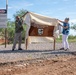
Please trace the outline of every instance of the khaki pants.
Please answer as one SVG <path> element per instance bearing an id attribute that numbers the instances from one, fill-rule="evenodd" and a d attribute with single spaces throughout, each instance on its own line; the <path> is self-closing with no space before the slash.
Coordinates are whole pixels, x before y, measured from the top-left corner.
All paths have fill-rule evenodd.
<path id="1" fill-rule="evenodd" d="M 11 49 L 15 49 L 17 41 L 19 43 L 18 48 L 18 49 L 21 48 L 22 37 L 22 33 L 15 33 L 14 39 L 13 48 Z"/>

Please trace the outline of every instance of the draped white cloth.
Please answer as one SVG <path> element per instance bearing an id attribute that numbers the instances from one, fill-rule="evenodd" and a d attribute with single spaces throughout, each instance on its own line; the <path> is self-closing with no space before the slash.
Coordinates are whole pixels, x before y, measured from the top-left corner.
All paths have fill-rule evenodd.
<path id="1" fill-rule="evenodd" d="M 32 22 L 35 23 L 37 25 L 38 24 L 44 26 L 45 25 L 45 26 L 55 26 L 55 28 L 53 34 L 57 39 L 60 33 L 59 33 L 60 31 L 59 31 L 60 28 L 59 29 L 58 22 L 56 18 L 51 18 L 46 16 L 43 16 L 35 13 L 30 12 L 26 14 L 23 19 L 26 24 L 26 34 L 25 34 L 25 39 L 27 39 L 29 35 L 28 33 L 29 33 L 29 30 Z M 37 37 L 36 38 L 34 37 L 36 41 L 39 42 L 39 39 L 37 39 Z M 48 39 L 46 37 L 43 37 L 43 38 Z M 40 40 L 40 41 L 42 41 Z M 50 39 L 50 38 L 49 39 Z M 36 40 L 37 39 L 37 40 Z M 38 40 L 38 41 L 37 40 Z"/>

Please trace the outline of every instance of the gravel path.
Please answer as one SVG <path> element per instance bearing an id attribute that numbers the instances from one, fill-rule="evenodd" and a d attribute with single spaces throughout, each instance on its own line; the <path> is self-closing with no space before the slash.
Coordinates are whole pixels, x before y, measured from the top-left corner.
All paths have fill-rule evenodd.
<path id="1" fill-rule="evenodd" d="M 76 43 L 70 43 L 70 50 L 68 51 L 61 50 L 60 52 L 59 48 L 61 47 L 61 43 L 56 43 L 56 50 L 52 50 L 53 48 L 53 44 L 51 43 L 52 44 L 48 43 L 43 43 L 41 44 L 29 44 L 28 49 L 29 50 L 25 50 L 25 48 L 25 44 L 22 44 L 22 48 L 24 49 L 23 51 L 18 51 L 17 49 L 13 52 L 11 51 L 12 45 L 7 45 L 7 48 L 4 48 L 4 45 L 1 45 L 0 48 L 0 63 L 9 62 L 11 62 L 23 60 L 33 59 L 40 58 L 44 58 L 55 57 L 56 55 L 56 57 L 60 55 L 64 55 L 62 56 L 73 54 L 71 53 L 76 51 Z"/>

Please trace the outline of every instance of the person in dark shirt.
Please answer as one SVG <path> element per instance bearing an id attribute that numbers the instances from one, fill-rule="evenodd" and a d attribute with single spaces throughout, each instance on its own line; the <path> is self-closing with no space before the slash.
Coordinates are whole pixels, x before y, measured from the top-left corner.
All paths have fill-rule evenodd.
<path id="1" fill-rule="evenodd" d="M 68 37 L 70 29 L 69 18 L 65 18 L 65 20 L 64 21 L 58 20 L 59 22 L 63 23 L 63 25 L 59 24 L 59 25 L 63 27 L 62 35 L 62 39 L 63 47 L 59 50 L 69 50 L 69 48 Z"/>
<path id="2" fill-rule="evenodd" d="M 22 25 L 23 23 L 22 18 L 21 20 L 19 16 L 16 16 L 15 27 L 15 34 L 14 41 L 12 49 L 13 52 L 16 46 L 17 40 L 19 43 L 18 50 L 22 50 L 21 45 L 22 40 L 22 36 L 23 26 Z"/>

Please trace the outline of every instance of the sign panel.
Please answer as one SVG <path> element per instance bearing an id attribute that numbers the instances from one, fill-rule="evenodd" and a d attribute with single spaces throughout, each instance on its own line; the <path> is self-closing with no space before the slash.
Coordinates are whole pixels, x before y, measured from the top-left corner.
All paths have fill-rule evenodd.
<path id="1" fill-rule="evenodd" d="M 7 10 L 5 9 L 0 9 L 0 28 L 7 28 Z"/>
<path id="2" fill-rule="evenodd" d="M 44 37 L 53 37 L 54 27 L 55 26 L 50 26 L 43 28 L 39 27 L 41 28 L 39 28 L 32 26 L 31 25 L 29 32 L 29 36 L 36 36 L 41 37 L 39 36 Z"/>

